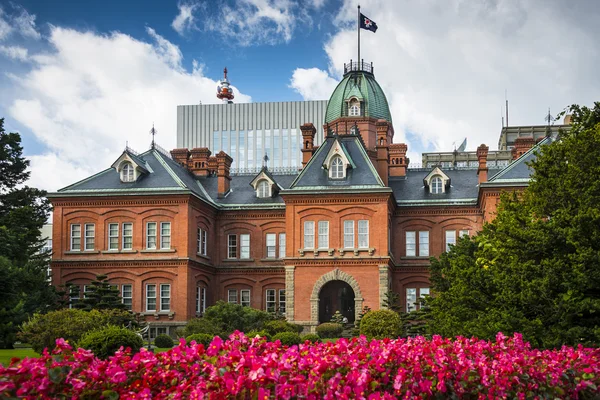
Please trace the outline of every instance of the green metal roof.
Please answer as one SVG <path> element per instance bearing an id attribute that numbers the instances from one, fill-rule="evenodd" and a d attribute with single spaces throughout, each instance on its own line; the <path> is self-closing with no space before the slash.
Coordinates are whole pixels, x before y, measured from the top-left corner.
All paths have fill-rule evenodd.
<path id="1" fill-rule="evenodd" d="M 383 119 L 387 121 L 392 122 L 391 114 L 387 100 L 383 91 L 375 79 L 373 74 L 363 71 L 351 71 L 345 75 L 330 97 L 326 112 L 325 123 L 329 123 L 338 118 L 348 116 L 347 103 L 346 101 L 353 97 L 356 97 L 363 102 L 361 111 L 361 115 L 378 119 Z"/>

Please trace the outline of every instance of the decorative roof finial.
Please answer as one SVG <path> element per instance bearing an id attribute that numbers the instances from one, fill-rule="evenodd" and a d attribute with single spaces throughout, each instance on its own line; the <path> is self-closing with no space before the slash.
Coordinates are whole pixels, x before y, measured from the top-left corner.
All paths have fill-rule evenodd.
<path id="1" fill-rule="evenodd" d="M 155 129 L 154 124 L 154 122 L 152 128 L 149 132 L 152 136 L 152 140 L 151 147 L 153 150 L 155 147 L 155 135 L 159 132 Z"/>
<path id="2" fill-rule="evenodd" d="M 226 82 L 227 78 L 227 75 L 228 71 L 226 67 L 225 67 L 223 71 L 224 73 L 224 79 Z"/>
<path id="3" fill-rule="evenodd" d="M 225 103 L 231 103 L 234 97 L 233 90 L 230 86 L 227 75 L 228 71 L 226 67 L 223 69 L 224 75 L 223 79 L 220 81 L 217 87 L 217 98 L 221 99 Z"/>
<path id="4" fill-rule="evenodd" d="M 263 158 L 263 168 L 267 168 L 268 164 L 269 158 L 267 153 L 265 153 L 265 156 Z"/>

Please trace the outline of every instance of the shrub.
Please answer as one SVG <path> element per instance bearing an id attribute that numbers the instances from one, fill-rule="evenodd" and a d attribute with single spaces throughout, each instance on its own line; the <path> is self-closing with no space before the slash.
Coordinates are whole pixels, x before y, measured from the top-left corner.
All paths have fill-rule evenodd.
<path id="1" fill-rule="evenodd" d="M 343 327 L 341 324 L 328 322 L 329 323 L 324 323 L 317 326 L 316 331 L 318 336 L 323 339 L 326 338 L 339 338 L 343 331 Z"/>
<path id="2" fill-rule="evenodd" d="M 205 318 L 195 318 L 188 321 L 182 336 L 187 338 L 189 336 L 195 334 L 208 334 L 212 337 L 219 336 L 223 334 L 220 327 L 213 322 Z"/>
<path id="3" fill-rule="evenodd" d="M 208 334 L 204 333 L 196 333 L 198 334 L 193 334 L 185 338 L 188 345 L 193 341 L 194 341 L 199 344 L 203 344 L 205 348 L 207 348 L 213 340 L 215 336 L 215 335 Z"/>
<path id="4" fill-rule="evenodd" d="M 128 311 L 120 310 L 95 310 L 87 311 L 76 309 L 62 309 L 64 310 L 53 311 L 46 314 L 36 314 L 27 322 L 22 325 L 19 335 L 20 340 L 30 344 L 34 351 L 41 353 L 44 348 L 53 349 L 58 338 L 62 338 L 71 342 L 78 342 L 85 333 L 110 325 L 123 326 L 133 321 L 133 314 Z"/>
<path id="5" fill-rule="evenodd" d="M 203 318 L 218 327 L 221 335 L 227 336 L 237 330 L 242 332 L 256 330 L 261 330 L 266 322 L 273 320 L 274 317 L 269 313 L 249 307 L 245 307 L 238 304 L 233 304 L 222 301 L 218 301 L 215 305 L 207 308 Z"/>
<path id="6" fill-rule="evenodd" d="M 320 337 L 316 334 L 308 333 L 310 334 L 308 334 L 301 336 L 301 341 L 304 342 L 308 340 L 309 341 L 312 343 L 320 343 L 322 342 Z"/>
<path id="7" fill-rule="evenodd" d="M 250 338 L 254 338 L 257 336 L 263 337 L 266 338 L 267 341 L 270 341 L 272 336 L 271 334 L 264 330 L 260 331 L 251 331 L 246 334 L 247 337 Z"/>
<path id="8" fill-rule="evenodd" d="M 164 334 L 160 334 L 155 338 L 154 343 L 155 346 L 161 348 L 171 348 L 174 346 L 174 342 L 172 338 L 168 335 Z"/>
<path id="9" fill-rule="evenodd" d="M 389 338 L 396 338 L 402 334 L 402 323 L 398 314 L 392 310 L 383 310 L 371 311 L 362 318 L 360 324 L 360 334 L 366 336 L 370 339 L 374 338 L 378 339 Z"/>
<path id="10" fill-rule="evenodd" d="M 293 345 L 297 345 L 301 343 L 302 341 L 299 334 L 294 332 L 280 332 L 272 337 L 272 341 L 276 341 L 278 340 L 280 341 L 282 345 L 290 346 Z"/>
<path id="11" fill-rule="evenodd" d="M 303 329 L 302 325 L 294 324 L 290 323 L 284 320 L 272 320 L 274 321 L 269 321 L 264 324 L 264 330 L 268 332 L 271 336 L 282 332 L 288 332 L 301 333 Z"/>
<path id="12" fill-rule="evenodd" d="M 112 325 L 109 325 L 100 329 L 91 331 L 85 334 L 78 343 L 78 347 L 90 350 L 100 359 L 106 359 L 114 354 L 121 347 L 125 348 L 130 348 L 132 353 L 137 353 L 143 345 L 143 340 L 139 335 L 129 329 Z"/>

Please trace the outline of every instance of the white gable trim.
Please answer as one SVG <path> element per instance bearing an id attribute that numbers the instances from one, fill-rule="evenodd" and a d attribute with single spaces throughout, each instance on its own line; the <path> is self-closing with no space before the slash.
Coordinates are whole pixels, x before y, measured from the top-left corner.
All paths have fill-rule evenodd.
<path id="1" fill-rule="evenodd" d="M 338 156 L 341 158 L 343 165 L 343 178 L 346 179 L 346 171 L 350 165 L 352 166 L 351 160 L 347 156 L 339 140 L 336 138 L 330 149 L 323 163 L 322 167 L 330 172 L 330 168 L 334 157 Z"/>
<path id="2" fill-rule="evenodd" d="M 135 181 L 144 173 L 148 172 L 144 165 L 140 165 L 133 160 L 126 151 L 110 166 L 113 168 L 119 173 L 120 179 L 124 182 L 129 182 L 123 179 L 121 172 L 126 164 L 131 164 L 133 167 L 134 174 L 133 181 Z"/>
<path id="3" fill-rule="evenodd" d="M 442 171 L 440 167 L 435 167 L 423 180 L 425 188 L 428 188 L 429 192 L 432 193 L 432 188 L 431 184 L 432 180 L 436 177 L 440 177 L 442 180 L 442 193 L 445 193 L 447 188 L 450 186 L 450 178 Z"/>

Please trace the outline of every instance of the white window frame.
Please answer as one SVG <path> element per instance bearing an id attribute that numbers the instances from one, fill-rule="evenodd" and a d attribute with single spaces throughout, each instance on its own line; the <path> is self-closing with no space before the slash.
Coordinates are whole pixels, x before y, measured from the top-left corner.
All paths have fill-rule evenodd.
<path id="1" fill-rule="evenodd" d="M 330 162 L 329 169 L 329 177 L 332 179 L 344 179 L 345 177 L 345 172 L 344 163 L 342 159 L 339 155 L 335 155 L 337 156 L 332 157 Z"/>
<path id="2" fill-rule="evenodd" d="M 73 285 L 69 287 L 69 308 L 73 308 L 74 305 L 78 303 L 81 299 L 81 287 L 78 285 Z M 76 286 L 78 287 L 77 296 L 73 296 L 71 295 L 73 287 L 74 287 Z"/>
<path id="3" fill-rule="evenodd" d="M 237 235 L 233 234 L 229 234 L 231 235 L 228 235 L 227 244 L 227 258 L 230 259 L 237 259 Z"/>
<path id="4" fill-rule="evenodd" d="M 171 222 L 161 222 L 160 225 L 160 246 L 161 250 L 167 250 L 171 249 Z"/>
<path id="5" fill-rule="evenodd" d="M 436 176 L 432 178 L 430 186 L 432 195 L 433 194 L 439 194 L 443 193 L 443 180 L 440 176 Z"/>
<path id="6" fill-rule="evenodd" d="M 417 288 L 406 288 L 406 313 L 417 310 Z M 409 290 L 411 294 L 409 296 Z"/>
<path id="7" fill-rule="evenodd" d="M 131 284 L 122 284 L 121 287 L 121 295 L 122 303 L 125 304 L 128 310 L 132 310 L 133 302 L 132 304 L 133 294 L 133 285 Z M 128 287 L 129 289 L 129 296 L 125 296 L 125 288 Z"/>
<path id="8" fill-rule="evenodd" d="M 355 237 L 354 220 L 344 220 L 343 227 L 344 225 L 344 240 L 343 244 L 345 249 L 353 249 L 355 244 Z M 347 245 L 351 244 L 351 246 Z"/>
<path id="9" fill-rule="evenodd" d="M 146 249 L 151 250 L 156 250 L 158 246 L 157 236 L 158 232 L 158 223 L 156 222 L 147 222 L 146 225 Z M 153 230 L 154 232 L 151 236 L 150 231 L 150 227 L 153 226 Z M 150 238 L 153 238 L 154 245 L 152 247 L 151 244 Z"/>
<path id="10" fill-rule="evenodd" d="M 328 249 L 329 247 L 329 221 L 318 221 L 318 248 L 321 249 Z"/>
<path id="11" fill-rule="evenodd" d="M 237 289 L 228 289 L 228 303 L 233 304 L 238 304 L 238 300 Z M 234 298 L 232 302 L 232 293 Z"/>
<path id="12" fill-rule="evenodd" d="M 146 307 L 145 307 L 147 312 L 157 312 L 157 284 L 146 284 L 145 299 L 146 297 Z M 154 309 L 150 308 L 150 300 L 154 300 Z M 154 296 L 150 296 L 150 288 L 152 288 Z"/>
<path id="13" fill-rule="evenodd" d="M 458 236 L 459 238 L 465 236 L 469 236 L 470 234 L 469 230 L 459 230 L 459 236 Z"/>
<path id="14" fill-rule="evenodd" d="M 169 284 L 160 284 L 159 288 L 160 292 L 160 311 L 163 312 L 168 312 L 170 311 L 171 299 L 171 285 Z M 162 294 L 164 289 L 166 289 L 166 295 Z M 166 307 L 164 306 L 166 303 Z"/>
<path id="15" fill-rule="evenodd" d="M 204 230 L 200 227 L 198 227 L 197 249 L 198 254 L 205 256 L 207 255 L 207 231 Z"/>
<path id="16" fill-rule="evenodd" d="M 266 258 L 276 258 L 277 254 L 277 234 L 273 233 L 267 233 L 265 237 L 266 251 Z"/>
<path id="17" fill-rule="evenodd" d="M 134 182 L 135 180 L 135 170 L 132 163 L 128 162 L 125 162 L 122 167 L 121 172 L 121 181 L 124 182 Z"/>
<path id="18" fill-rule="evenodd" d="M 415 257 L 417 253 L 416 231 L 407 231 L 405 232 L 406 244 L 405 242 L 406 248 L 405 246 L 406 252 L 406 257 Z"/>
<path id="19" fill-rule="evenodd" d="M 250 259 L 250 234 L 240 234 L 239 236 L 240 258 L 241 259 Z"/>
<path id="20" fill-rule="evenodd" d="M 281 259 L 285 258 L 286 250 L 286 233 L 279 233 L 279 258 Z"/>
<path id="21" fill-rule="evenodd" d="M 276 312 L 277 308 L 277 293 L 276 289 L 266 289 L 265 294 L 265 310 L 268 312 Z"/>
<path id="22" fill-rule="evenodd" d="M 206 295 L 207 289 L 206 287 L 202 287 L 202 313 L 203 315 L 205 311 L 207 306 L 206 303 Z"/>
<path id="23" fill-rule="evenodd" d="M 447 253 L 450 249 L 450 245 L 455 245 L 456 243 L 456 230 L 446 230 L 445 233 L 445 248 Z"/>
<path id="24" fill-rule="evenodd" d="M 81 224 L 71 224 L 70 227 L 70 251 L 81 251 L 81 237 L 82 233 L 81 228 Z M 74 234 L 76 230 L 75 227 L 77 227 L 78 235 L 79 236 L 75 236 Z"/>
<path id="25" fill-rule="evenodd" d="M 132 250 L 133 248 L 133 223 L 131 222 L 126 222 L 122 224 L 122 250 Z M 126 239 L 130 239 L 129 244 Z"/>
<path id="26" fill-rule="evenodd" d="M 109 223 L 108 226 L 108 244 L 107 249 L 110 251 L 118 251 L 119 249 L 119 223 Z M 112 239 L 116 240 L 113 244 Z M 113 246 L 114 243 L 114 248 Z"/>
<path id="27" fill-rule="evenodd" d="M 258 182 L 257 187 L 257 197 L 260 198 L 266 198 L 271 197 L 271 188 L 269 183 L 267 179 L 263 179 Z"/>
<path id="28" fill-rule="evenodd" d="M 202 287 L 200 286 L 196 286 L 196 314 L 201 314 L 202 306 L 202 299 L 201 295 L 202 291 L 201 292 Z"/>
<path id="29" fill-rule="evenodd" d="M 278 297 L 279 305 L 279 311 L 281 314 L 285 314 L 286 312 L 286 290 L 284 289 L 279 289 L 278 293 L 279 299 Z"/>
<path id="30" fill-rule="evenodd" d="M 250 307 L 251 301 L 251 290 L 249 289 L 244 289 L 240 290 L 240 304 L 243 306 Z M 243 299 L 247 296 L 247 300 Z"/>
<path id="31" fill-rule="evenodd" d="M 84 251 L 93 251 L 95 248 L 95 224 L 91 223 L 87 223 L 85 224 L 84 225 Z M 88 239 L 90 239 L 91 247 L 89 246 L 88 245 Z M 91 230 L 88 230 L 88 227 L 91 227 Z"/>
<path id="32" fill-rule="evenodd" d="M 429 231 L 419 231 L 419 241 L 418 246 L 419 250 L 418 251 L 419 257 L 429 257 Z"/>
<path id="33" fill-rule="evenodd" d="M 315 229 L 315 225 L 314 221 L 305 221 L 303 226 L 304 230 L 303 234 L 304 238 L 303 244 L 305 249 L 314 249 L 315 245 L 315 232 L 314 227 Z"/>
<path id="34" fill-rule="evenodd" d="M 369 248 L 369 221 L 367 220 L 358 220 L 357 226 L 358 228 L 358 248 L 361 249 L 365 249 Z"/>

